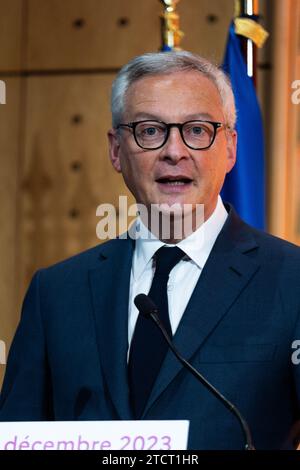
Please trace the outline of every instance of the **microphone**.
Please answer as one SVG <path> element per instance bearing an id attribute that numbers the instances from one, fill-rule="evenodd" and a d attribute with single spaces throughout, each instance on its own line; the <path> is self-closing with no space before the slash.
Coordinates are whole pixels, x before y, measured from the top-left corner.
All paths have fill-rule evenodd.
<path id="1" fill-rule="evenodd" d="M 181 364 L 193 374 L 209 391 L 215 395 L 215 396 L 238 420 L 243 432 L 246 444 L 245 445 L 245 450 L 255 450 L 252 440 L 251 432 L 247 423 L 235 405 L 226 398 L 199 372 L 185 359 L 181 355 L 177 349 L 173 344 L 164 326 L 160 320 L 158 314 L 158 308 L 151 299 L 151 298 L 144 294 L 139 294 L 135 297 L 134 302 L 140 313 L 146 318 L 151 318 L 160 330 L 172 351 Z"/>

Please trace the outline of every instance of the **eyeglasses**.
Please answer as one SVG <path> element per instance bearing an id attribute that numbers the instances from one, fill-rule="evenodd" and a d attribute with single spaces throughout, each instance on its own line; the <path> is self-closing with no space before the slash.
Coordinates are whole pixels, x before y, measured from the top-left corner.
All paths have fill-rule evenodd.
<path id="1" fill-rule="evenodd" d="M 116 129 L 127 127 L 132 129 L 135 141 L 140 148 L 148 150 L 155 150 L 161 148 L 167 141 L 172 127 L 178 127 L 182 139 L 185 145 L 194 150 L 203 150 L 209 148 L 213 143 L 215 139 L 217 130 L 222 127 L 229 127 L 224 124 L 219 122 L 196 120 L 189 121 L 182 123 L 165 123 L 160 121 L 150 120 L 143 120 L 141 121 L 119 124 Z"/>

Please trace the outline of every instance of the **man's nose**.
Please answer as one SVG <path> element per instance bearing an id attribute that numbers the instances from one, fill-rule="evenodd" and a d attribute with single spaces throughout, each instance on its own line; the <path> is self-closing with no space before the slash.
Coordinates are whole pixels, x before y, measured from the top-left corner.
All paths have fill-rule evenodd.
<path id="1" fill-rule="evenodd" d="M 189 149 L 185 144 L 181 136 L 180 130 L 173 126 L 170 130 L 169 135 L 167 141 L 161 150 L 160 157 L 163 159 L 168 159 L 172 161 L 176 162 L 181 159 L 189 157 L 190 153 L 189 154 Z"/>

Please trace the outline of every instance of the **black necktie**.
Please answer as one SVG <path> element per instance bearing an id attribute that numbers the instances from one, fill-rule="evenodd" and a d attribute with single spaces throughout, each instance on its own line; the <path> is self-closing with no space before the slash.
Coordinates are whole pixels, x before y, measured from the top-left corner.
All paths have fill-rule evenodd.
<path id="1" fill-rule="evenodd" d="M 141 416 L 155 380 L 167 351 L 168 346 L 161 333 L 151 319 L 144 318 L 141 314 L 138 317 L 131 344 L 128 368 L 131 403 L 135 418 L 139 418 Z M 167 286 L 169 275 L 174 266 L 182 259 L 185 254 L 179 247 L 167 247 L 163 246 L 156 252 L 155 257 L 156 264 L 154 278 L 148 295 L 154 302 L 158 308 L 159 316 L 170 336 L 172 337 L 168 308 Z"/>

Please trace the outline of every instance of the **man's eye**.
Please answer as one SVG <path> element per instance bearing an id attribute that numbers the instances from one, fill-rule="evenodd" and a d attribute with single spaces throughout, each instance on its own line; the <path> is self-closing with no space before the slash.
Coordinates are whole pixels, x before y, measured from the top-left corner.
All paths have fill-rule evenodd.
<path id="1" fill-rule="evenodd" d="M 137 135 L 143 138 L 153 138 L 162 137 L 160 136 L 164 135 L 164 130 L 161 126 L 153 125 L 144 125 L 146 126 L 141 126 L 141 127 L 137 129 Z"/>
<path id="2" fill-rule="evenodd" d="M 158 129 L 154 127 L 148 127 L 144 129 L 143 132 L 144 135 L 151 136 L 155 135 L 157 133 Z"/>
<path id="3" fill-rule="evenodd" d="M 195 135 L 199 135 L 205 132 L 205 129 L 203 127 L 197 126 L 195 126 L 191 128 L 191 133 Z"/>

